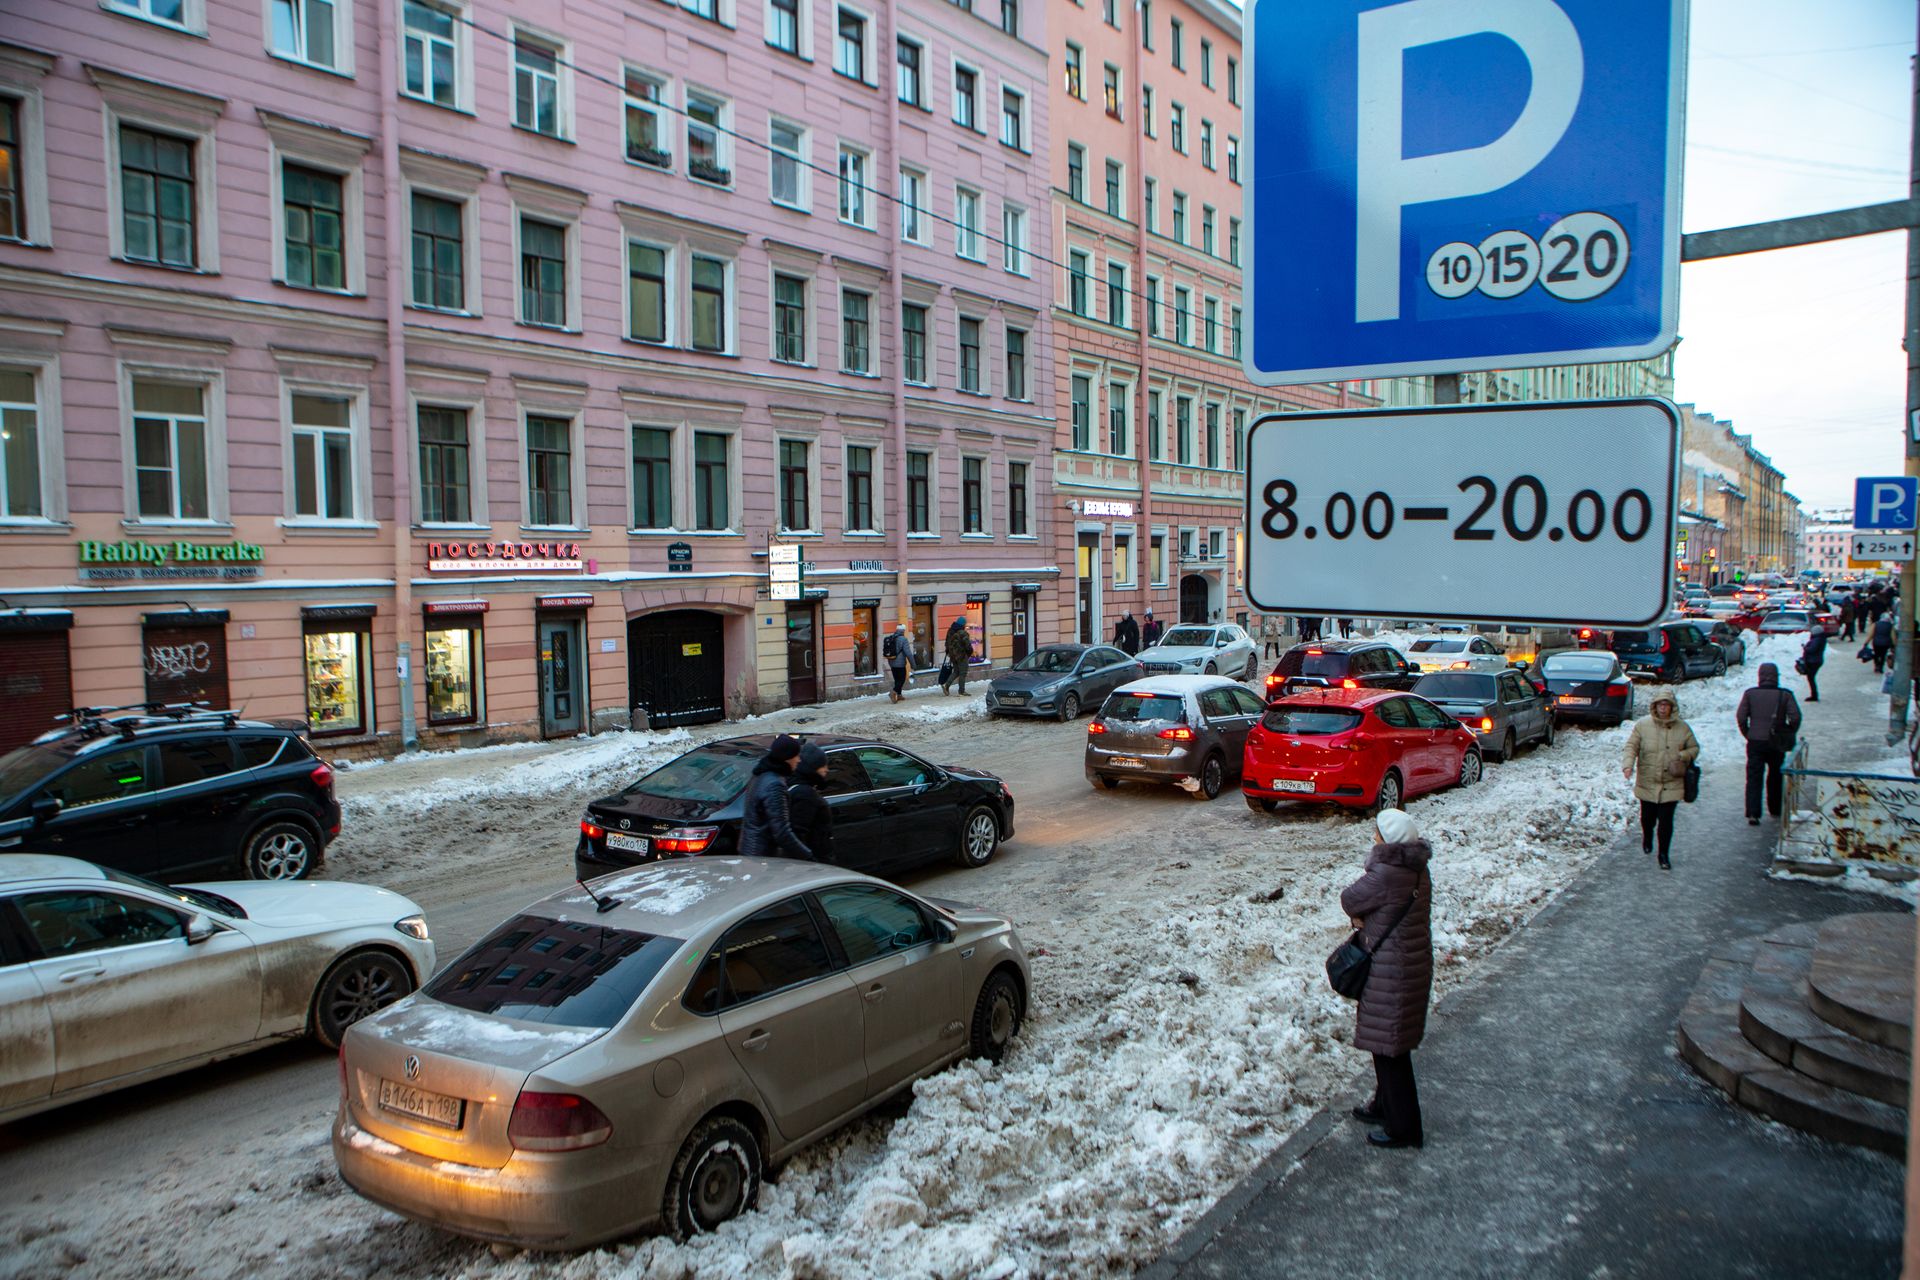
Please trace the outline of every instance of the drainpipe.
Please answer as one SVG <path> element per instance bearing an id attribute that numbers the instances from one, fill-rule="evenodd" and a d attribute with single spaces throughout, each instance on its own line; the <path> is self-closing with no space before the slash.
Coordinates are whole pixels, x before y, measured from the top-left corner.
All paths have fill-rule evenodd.
<path id="1" fill-rule="evenodd" d="M 1140 475 L 1140 511 L 1136 547 L 1145 546 L 1143 596 L 1149 610 L 1152 606 L 1152 470 L 1147 413 L 1151 356 L 1146 296 L 1148 229 L 1145 222 L 1145 170 L 1144 121 L 1132 118 L 1143 109 L 1142 17 L 1139 0 L 1132 7 L 1134 22 L 1129 33 L 1129 77 L 1132 102 L 1121 102 L 1122 117 L 1133 121 L 1130 146 L 1135 195 L 1134 212 L 1136 229 L 1133 274 L 1133 316 L 1136 328 L 1138 371 L 1135 410 L 1135 442 Z M 1171 570 L 1173 548 L 1163 541 L 1162 554 Z M 1078 533 L 1076 528 L 1074 543 L 1077 566 Z"/>
<path id="2" fill-rule="evenodd" d="M 381 108 L 380 115 L 385 223 L 383 269 L 385 288 L 388 421 L 393 489 L 392 530 L 397 687 L 400 710 L 400 735 L 403 749 L 413 749 L 418 742 L 411 657 L 411 491 L 404 321 L 404 272 L 399 261 L 404 226 L 397 131 L 397 53 L 393 3 L 378 4 Z"/>
<path id="3" fill-rule="evenodd" d="M 907 442 L 904 369 L 904 301 L 901 238 L 897 225 L 890 229 L 882 222 L 880 229 L 887 246 L 893 330 L 896 336 L 891 385 L 893 432 L 893 469 L 895 477 L 889 505 L 896 562 L 896 621 L 911 629 L 906 490 L 907 486 Z M 880 83 L 886 105 L 886 172 L 894 175 L 897 184 L 899 169 L 899 104 L 896 86 L 887 85 L 884 73 Z M 897 45 L 895 4 L 880 5 L 885 29 L 881 50 L 895 50 Z M 893 60 L 876 57 L 882 68 L 893 68 Z M 876 173 L 873 185 L 879 187 Z M 876 208 L 876 218 L 883 216 Z"/>

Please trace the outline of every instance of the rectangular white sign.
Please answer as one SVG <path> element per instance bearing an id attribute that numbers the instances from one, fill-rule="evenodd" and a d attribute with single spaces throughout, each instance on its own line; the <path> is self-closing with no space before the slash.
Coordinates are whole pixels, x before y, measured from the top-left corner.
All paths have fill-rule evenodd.
<path id="1" fill-rule="evenodd" d="M 1916 537 L 1914 532 L 1864 531 L 1854 530 L 1851 537 L 1850 558 L 1857 561 L 1912 561 L 1915 557 Z"/>
<path id="2" fill-rule="evenodd" d="M 1672 600 L 1679 420 L 1673 405 L 1656 397 L 1607 401 L 1272 415 L 1256 422 L 1249 436 L 1247 593 L 1256 610 L 1313 615 L 1510 621 L 1539 624 L 1645 626 L 1666 615 Z"/>

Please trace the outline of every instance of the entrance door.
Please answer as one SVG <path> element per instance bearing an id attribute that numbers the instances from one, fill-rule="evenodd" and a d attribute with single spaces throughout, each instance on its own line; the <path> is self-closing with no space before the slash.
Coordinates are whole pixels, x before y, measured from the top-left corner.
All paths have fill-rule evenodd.
<path id="1" fill-rule="evenodd" d="M 1078 534 L 1076 563 L 1077 585 L 1077 636 L 1080 643 L 1095 644 L 1100 642 L 1102 629 L 1099 615 L 1100 593 L 1100 535 L 1096 533 Z"/>
<path id="2" fill-rule="evenodd" d="M 581 732 L 585 726 L 586 679 L 582 621 L 578 618 L 558 619 L 541 618 L 538 628 L 542 723 L 543 735 L 550 736 Z"/>
<path id="3" fill-rule="evenodd" d="M 655 728 L 716 722 L 725 719 L 723 615 L 702 610 L 671 610 L 635 618 L 628 623 L 629 685 L 635 725 L 645 724 Z"/>
<path id="4" fill-rule="evenodd" d="M 786 610 L 787 664 L 790 705 L 809 705 L 819 702 L 819 684 L 817 666 L 817 625 L 818 605 L 810 603 L 788 603 Z"/>
<path id="5" fill-rule="evenodd" d="M 1208 622 L 1208 599 L 1209 593 L 1207 579 L 1201 574 L 1184 575 L 1180 584 L 1180 621 L 1186 624 L 1203 624 Z"/>
<path id="6" fill-rule="evenodd" d="M 1028 592 L 1014 595 L 1012 618 L 1012 646 L 1011 661 L 1018 662 L 1030 652 L 1034 609 L 1034 596 Z"/>

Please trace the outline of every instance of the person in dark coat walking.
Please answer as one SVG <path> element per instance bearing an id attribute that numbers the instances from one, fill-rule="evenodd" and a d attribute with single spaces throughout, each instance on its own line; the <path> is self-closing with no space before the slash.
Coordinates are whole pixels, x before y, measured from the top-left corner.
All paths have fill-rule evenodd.
<path id="1" fill-rule="evenodd" d="M 799 739 L 783 734 L 777 737 L 754 768 L 745 794 L 743 819 L 738 851 L 741 856 L 756 857 L 784 856 L 811 860 L 814 854 L 794 830 L 791 823 L 787 789 L 795 760 L 803 750 Z"/>
<path id="2" fill-rule="evenodd" d="M 894 632 L 885 639 L 883 646 L 883 655 L 888 665 L 892 680 L 892 687 L 890 691 L 890 701 L 898 702 L 904 699 L 903 687 L 906 679 L 911 658 L 911 643 L 904 624 L 897 624 Z"/>
<path id="3" fill-rule="evenodd" d="M 807 743 L 801 747 L 787 795 L 791 824 L 795 832 L 805 844 L 813 860 L 827 862 L 832 861 L 832 810 L 821 788 L 825 780 L 827 765 L 827 754 L 815 744 Z"/>
<path id="4" fill-rule="evenodd" d="M 1145 621 L 1142 633 L 1142 643 L 1144 648 L 1150 648 L 1158 644 L 1164 632 L 1164 625 L 1154 618 L 1152 609 L 1146 609 L 1145 614 Z"/>
<path id="5" fill-rule="evenodd" d="M 943 673 L 941 684 L 943 694 L 949 693 L 949 685 L 957 681 L 959 694 L 965 695 L 969 668 L 973 654 L 973 645 L 965 617 L 961 616 L 954 618 L 945 637 L 944 646 L 947 668 Z"/>
<path id="6" fill-rule="evenodd" d="M 1811 702 L 1818 701 L 1817 674 L 1824 661 L 1827 642 L 1827 637 L 1821 624 L 1816 620 L 1800 657 L 1796 662 L 1796 668 L 1806 679 L 1809 687 L 1807 701 Z"/>
<path id="7" fill-rule="evenodd" d="M 1779 818 L 1783 802 L 1782 766 L 1794 743 L 1801 720 L 1800 708 L 1790 691 L 1779 687 L 1777 665 L 1765 662 L 1758 667 L 1758 684 L 1744 692 L 1736 710 L 1736 723 L 1746 742 L 1747 760 L 1745 806 L 1749 826 L 1759 824 L 1763 788 L 1768 815 Z"/>
<path id="8" fill-rule="evenodd" d="M 1856 638 L 1856 607 L 1850 595 L 1840 603 L 1837 617 L 1837 621 L 1841 629 L 1841 640 L 1850 641 Z"/>
<path id="9" fill-rule="evenodd" d="M 1141 639 L 1139 626 L 1129 610 L 1116 624 L 1113 644 L 1131 656 L 1139 652 Z"/>
<path id="10" fill-rule="evenodd" d="M 1870 645 L 1875 673 L 1883 673 L 1893 643 L 1894 621 L 1891 615 L 1877 616 L 1873 624 L 1870 641 Z M 1816 700 L 1810 696 L 1809 701 Z"/>
<path id="11" fill-rule="evenodd" d="M 1373 1054 L 1377 1086 L 1372 1100 L 1352 1112 L 1357 1119 L 1382 1125 L 1367 1136 L 1376 1147 L 1422 1147 L 1424 1136 L 1411 1055 L 1423 1038 L 1432 984 L 1430 848 L 1411 818 L 1401 810 L 1384 810 L 1375 818 L 1378 840 L 1367 857 L 1364 874 L 1341 893 L 1341 906 L 1373 955 L 1369 975 L 1357 1008 L 1354 1045 Z"/>

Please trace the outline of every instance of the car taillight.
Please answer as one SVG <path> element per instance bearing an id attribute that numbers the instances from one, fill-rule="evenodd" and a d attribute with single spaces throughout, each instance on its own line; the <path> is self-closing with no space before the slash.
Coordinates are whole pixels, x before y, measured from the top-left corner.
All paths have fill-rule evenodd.
<path id="1" fill-rule="evenodd" d="M 713 842 L 719 831 L 718 826 L 701 826 L 669 830 L 654 838 L 653 844 L 658 851 L 669 853 L 696 854 L 706 851 Z"/>
<path id="2" fill-rule="evenodd" d="M 1088 725 L 1087 731 L 1089 735 L 1103 734 L 1109 731 L 1102 722 L 1095 720 Z"/>
<path id="3" fill-rule="evenodd" d="M 1266 687 L 1271 688 L 1282 683 L 1284 677 L 1277 674 L 1271 674 L 1265 678 Z"/>
<path id="4" fill-rule="evenodd" d="M 522 1091 L 516 1099 L 508 1126 L 508 1139 L 517 1150 L 558 1151 L 586 1148 L 606 1142 L 611 1134 L 611 1122 L 593 1103 L 575 1094 Z"/>
<path id="5" fill-rule="evenodd" d="M 329 765 L 323 762 L 318 762 L 310 772 L 309 777 L 315 786 L 324 791 L 331 791 L 334 779 L 334 772 Z"/>
<path id="6" fill-rule="evenodd" d="M 1457 670 L 1465 670 L 1470 668 L 1470 663 L 1467 661 L 1456 661 L 1451 664 L 1450 669 Z"/>
<path id="7" fill-rule="evenodd" d="M 1480 721 L 1480 727 L 1481 731 L 1492 731 L 1493 723 L 1490 717 L 1483 716 Z"/>
<path id="8" fill-rule="evenodd" d="M 605 834 L 604 828 L 588 819 L 583 818 L 580 823 L 580 828 L 583 835 L 589 839 L 596 840 L 601 839 Z"/>
<path id="9" fill-rule="evenodd" d="M 1182 726 L 1160 730 L 1157 736 L 1162 739 L 1184 741 L 1193 740 L 1194 734 L 1190 728 Z"/>
<path id="10" fill-rule="evenodd" d="M 1629 694 L 1631 689 L 1631 685 L 1627 683 L 1608 684 L 1607 691 L 1608 696 L 1623 696 Z"/>
<path id="11" fill-rule="evenodd" d="M 1347 689 L 1356 689 L 1359 687 L 1356 681 L 1349 679 L 1343 679 L 1341 683 L 1341 687 Z"/>
<path id="12" fill-rule="evenodd" d="M 1664 653 L 1669 651 L 1671 640 L 1669 634 L 1664 631 L 1660 633 L 1661 639 L 1660 648 L 1660 652 Z"/>

